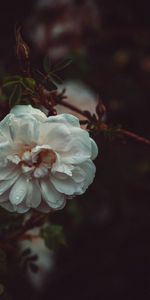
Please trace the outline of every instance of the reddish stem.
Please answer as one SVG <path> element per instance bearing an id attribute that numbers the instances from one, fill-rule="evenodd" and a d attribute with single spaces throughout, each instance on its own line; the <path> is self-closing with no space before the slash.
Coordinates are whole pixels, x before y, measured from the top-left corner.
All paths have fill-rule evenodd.
<path id="1" fill-rule="evenodd" d="M 43 225 L 47 218 L 47 214 L 37 214 L 37 213 L 31 217 L 20 230 L 20 231 L 16 233 L 16 234 L 11 237 L 10 238 L 11 241 L 15 241 L 20 239 L 26 232 L 34 228 L 35 227 L 41 227 L 39 226 Z"/>
<path id="2" fill-rule="evenodd" d="M 117 131 L 125 136 L 130 138 L 138 142 L 145 143 L 143 144 L 150 145 L 150 140 L 149 140 L 134 133 L 124 129 L 118 129 Z M 83 116 L 90 120 L 87 115 L 86 112 L 85 112 L 73 105 L 63 100 L 64 101 L 60 101 L 59 104 L 65 107 L 70 109 L 75 112 L 78 113 Z M 106 126 L 104 126 L 105 130 L 107 130 L 106 127 L 107 129 L 107 124 L 103 123 L 101 124 Z"/>
<path id="3" fill-rule="evenodd" d="M 118 129 L 118 133 L 119 132 L 125 136 L 126 136 L 139 142 L 143 143 L 147 145 L 150 145 L 150 140 L 149 140 L 134 133 L 124 129 Z"/>
<path id="4" fill-rule="evenodd" d="M 58 102 L 58 104 L 59 104 L 65 107 L 70 109 L 75 112 L 87 118 L 87 116 L 86 112 L 85 112 L 73 105 L 63 100 L 63 101 Z"/>
<path id="5" fill-rule="evenodd" d="M 3 239 L 1 239 L 0 244 L 0 248 L 7 252 L 8 253 L 15 253 L 16 249 L 15 244 L 17 241 L 29 238 L 29 235 L 26 235 L 26 231 L 27 232 L 32 229 L 36 227 L 39 227 L 45 223 L 47 216 L 47 214 L 40 214 L 34 213 L 29 220 L 21 227 L 20 231 Z"/>

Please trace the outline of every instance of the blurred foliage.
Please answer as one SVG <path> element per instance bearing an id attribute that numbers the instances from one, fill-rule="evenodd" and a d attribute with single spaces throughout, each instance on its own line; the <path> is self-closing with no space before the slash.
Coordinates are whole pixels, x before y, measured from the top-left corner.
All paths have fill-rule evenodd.
<path id="1" fill-rule="evenodd" d="M 31 249 L 29 248 L 27 248 L 21 252 L 20 262 L 22 267 L 25 272 L 26 272 L 28 267 L 30 268 L 30 269 L 33 273 L 37 273 L 39 270 L 38 263 L 37 265 L 38 255 L 32 253 Z"/>
<path id="2" fill-rule="evenodd" d="M 149 186 L 150 170 L 149 148 L 131 141 L 121 143 L 113 138 L 115 130 L 119 126 L 110 125 L 109 135 L 107 140 L 100 139 L 99 135 L 95 136 L 101 153 L 96 161 L 97 171 L 94 183 L 84 196 L 69 201 L 67 207 L 61 212 L 54 212 L 49 218 L 53 225 L 43 228 L 41 232 L 47 246 L 51 249 L 60 249 L 53 279 L 47 278 L 47 285 L 44 289 L 40 299 L 63 299 L 67 300 L 84 299 L 89 300 L 106 299 L 138 299 L 148 300 L 150 295 L 149 281 L 150 275 L 150 190 Z M 111 124 L 118 124 L 150 138 L 149 114 L 150 82 L 150 68 L 149 7 L 146 0 L 141 3 L 128 1 L 114 1 L 95 1 L 96 9 L 99 14 L 100 21 L 95 31 L 90 31 L 83 30 L 84 36 L 79 41 L 74 32 L 61 41 L 69 48 L 69 56 L 72 60 L 72 65 L 68 68 L 60 71 L 59 75 L 63 80 L 76 79 L 83 81 L 101 96 L 107 108 L 106 119 Z M 30 28 L 29 13 L 33 22 L 36 20 L 37 24 L 45 19 L 48 27 L 52 17 L 54 23 L 61 22 L 63 13 L 61 6 L 53 16 L 48 9 L 40 11 L 32 9 L 32 3 L 14 1 L 10 4 L 2 2 L 5 9 L 1 9 L 0 28 L 2 42 L 0 47 L 1 79 L 4 74 L 18 74 L 18 69 L 12 49 L 14 44 L 13 35 L 13 28 L 16 21 L 24 19 L 24 32 L 27 40 L 33 47 L 32 63 L 41 70 L 39 74 L 35 70 L 37 82 L 43 81 L 43 55 L 45 71 L 50 75 L 44 86 L 50 90 L 55 89 L 60 80 L 51 74 L 53 61 L 47 57 L 47 53 L 55 42 L 51 40 L 47 49 L 38 52 L 33 43 L 30 33 L 32 26 Z M 16 104 L 21 94 L 25 100 L 26 95 L 34 90 L 35 81 L 29 77 L 17 77 L 6 78 L 4 82 L 4 88 L 6 95 L 1 94 L 1 101 L 9 99 L 10 106 Z M 22 219 L 16 222 L 14 218 L 6 218 L 8 224 L 5 229 L 2 213 L 0 217 L 0 232 L 12 231 L 20 226 Z M 35 256 L 32 263 L 32 254 L 28 248 L 24 254 L 25 260 L 31 258 L 32 272 L 37 271 Z M 17 274 L 12 284 L 18 289 L 18 284 L 16 278 L 23 282 L 22 286 L 25 291 L 23 279 Z M 7 269 L 3 259 L 0 265 L 3 275 Z M 0 277 L 0 292 L 7 290 Z M 12 272 L 16 273 L 16 266 L 12 266 Z M 67 242 L 68 247 L 59 247 Z M 21 290 L 18 299 L 23 296 Z M 80 7 L 80 1 L 75 1 Z"/>
<path id="3" fill-rule="evenodd" d="M 64 233 L 63 228 L 62 226 L 57 224 L 57 225 L 52 224 L 49 226 L 43 227 L 41 230 L 41 236 L 44 240 L 46 245 L 49 249 L 54 250 L 56 252 L 59 248 L 61 246 L 66 246 L 66 242 Z"/>

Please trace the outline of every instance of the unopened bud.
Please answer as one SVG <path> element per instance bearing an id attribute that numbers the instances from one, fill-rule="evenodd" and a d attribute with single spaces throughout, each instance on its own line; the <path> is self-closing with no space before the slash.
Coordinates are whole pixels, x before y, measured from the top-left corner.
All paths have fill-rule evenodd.
<path id="1" fill-rule="evenodd" d="M 100 101 L 99 101 L 96 107 L 96 112 L 100 119 L 101 119 L 106 112 L 106 108 L 102 102 Z"/>
<path id="2" fill-rule="evenodd" d="M 16 51 L 17 55 L 20 65 L 21 68 L 24 74 L 28 76 L 30 75 L 30 50 L 28 46 L 24 41 L 21 35 L 20 30 L 19 28 L 17 31 L 16 29 Z"/>

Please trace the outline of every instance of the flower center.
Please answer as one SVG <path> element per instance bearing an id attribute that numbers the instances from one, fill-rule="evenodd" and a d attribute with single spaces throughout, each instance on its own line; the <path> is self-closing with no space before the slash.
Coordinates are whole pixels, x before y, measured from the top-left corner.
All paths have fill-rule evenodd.
<path id="1" fill-rule="evenodd" d="M 39 155 L 37 161 L 37 163 L 38 165 L 43 162 L 44 163 L 52 166 L 56 161 L 56 155 L 54 151 L 52 150 L 45 149 L 43 150 L 39 153 Z"/>
<path id="2" fill-rule="evenodd" d="M 20 164 L 22 169 L 22 172 L 28 176 L 31 175 L 35 177 L 36 178 L 38 178 L 46 176 L 49 172 L 52 166 L 56 161 L 56 155 L 54 151 L 50 149 L 42 148 L 41 150 L 41 148 L 37 146 L 33 147 L 33 148 L 27 145 L 24 145 L 23 150 L 21 153 L 21 160 Z"/>

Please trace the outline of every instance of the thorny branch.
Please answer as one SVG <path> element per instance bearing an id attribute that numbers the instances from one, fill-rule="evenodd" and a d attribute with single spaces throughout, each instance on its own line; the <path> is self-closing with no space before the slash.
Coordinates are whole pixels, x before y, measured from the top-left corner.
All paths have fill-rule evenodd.
<path id="1" fill-rule="evenodd" d="M 3 237 L 5 238 L 1 238 L 0 245 L 0 249 L 2 249 L 6 251 L 6 253 L 14 253 L 16 248 L 15 245 L 15 243 L 22 239 L 24 239 L 25 234 L 30 230 L 36 227 L 41 227 L 46 221 L 49 215 L 35 212 L 32 212 L 32 214 L 30 218 L 23 224 L 19 230 L 14 233 L 16 234 L 12 234 L 5 236 Z"/>
<path id="2" fill-rule="evenodd" d="M 34 212 L 29 220 L 27 221 L 26 222 L 19 231 L 20 232 L 18 232 L 10 238 L 11 241 L 15 241 L 20 239 L 26 232 L 36 227 L 39 227 L 44 224 L 47 218 L 47 214 L 45 214 Z"/>
<path id="3" fill-rule="evenodd" d="M 148 145 L 150 145 L 150 140 L 146 138 L 127 130 L 120 128 L 119 127 L 116 131 L 116 133 L 122 134 L 124 136 L 141 143 Z M 75 106 L 63 100 L 64 101 L 60 101 L 59 105 L 60 104 L 65 107 L 71 109 L 73 111 L 78 113 L 84 117 L 86 117 L 88 119 L 87 115 L 88 114 Z M 100 129 L 104 130 L 102 129 L 108 130 L 108 125 L 103 122 L 102 122 L 99 124 L 100 126 L 99 130 Z M 80 122 L 83 124 L 86 124 L 88 121 L 84 120 Z"/>

